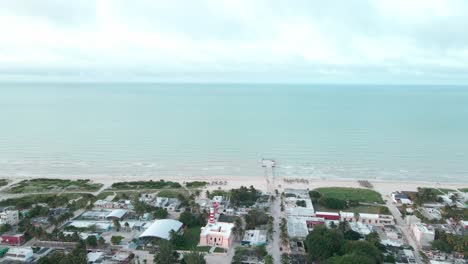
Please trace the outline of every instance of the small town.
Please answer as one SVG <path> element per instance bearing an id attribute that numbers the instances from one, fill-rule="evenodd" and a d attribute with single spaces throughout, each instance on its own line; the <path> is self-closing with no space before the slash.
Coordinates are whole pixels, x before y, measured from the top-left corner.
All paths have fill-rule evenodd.
<path id="1" fill-rule="evenodd" d="M 360 188 L 342 187 L 330 187 L 298 189 L 287 186 L 301 181 L 306 185 L 308 180 L 285 178 L 270 192 L 250 186 L 228 189 L 225 181 L 204 182 L 140 181 L 116 182 L 107 187 L 85 180 L 35 179 L 4 183 L 1 189 L 0 210 L 0 263 L 238 263 L 292 263 L 465 263 L 468 250 L 468 189 L 419 188 L 415 191 L 396 190 L 385 197 L 375 191 L 370 181 L 359 181 Z M 37 194 L 37 188 L 50 190 L 50 193 Z"/>

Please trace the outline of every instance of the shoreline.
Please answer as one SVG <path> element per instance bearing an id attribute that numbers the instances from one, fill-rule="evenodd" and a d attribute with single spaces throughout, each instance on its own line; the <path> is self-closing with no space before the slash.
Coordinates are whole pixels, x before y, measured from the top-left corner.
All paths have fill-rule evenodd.
<path id="1" fill-rule="evenodd" d="M 187 177 L 180 176 L 176 177 L 168 176 L 149 177 L 145 176 L 115 176 L 101 175 L 92 177 L 83 175 L 65 176 L 59 177 L 55 176 L 35 177 L 20 176 L 10 177 L 0 177 L 9 181 L 9 185 L 13 182 L 17 182 L 23 180 L 38 178 L 63 179 L 77 180 L 82 179 L 88 179 L 94 182 L 103 184 L 108 187 L 113 183 L 127 181 L 147 181 L 151 180 L 156 181 L 162 180 L 179 182 L 180 183 L 192 181 L 205 181 L 210 183 L 214 181 L 226 181 L 226 185 L 208 185 L 204 188 L 208 190 L 223 189 L 229 189 L 252 185 L 256 188 L 265 191 L 267 190 L 267 179 L 263 176 L 252 177 L 242 176 L 219 176 L 215 177 L 211 176 Z M 290 188 L 299 189 L 311 189 L 326 187 L 342 187 L 365 188 L 357 182 L 361 179 L 341 178 L 322 178 L 290 177 L 278 176 L 274 178 L 274 187 L 280 189 Z M 393 180 L 362 179 L 370 182 L 373 186 L 373 190 L 380 192 L 384 197 L 395 191 L 403 190 L 408 191 L 415 191 L 419 187 L 445 188 L 456 190 L 462 188 L 468 188 L 468 183 L 460 182 L 444 182 L 422 181 L 405 181 L 405 182 Z M 308 183 L 297 182 L 289 183 L 284 182 L 284 179 L 303 179 L 308 181 Z"/>

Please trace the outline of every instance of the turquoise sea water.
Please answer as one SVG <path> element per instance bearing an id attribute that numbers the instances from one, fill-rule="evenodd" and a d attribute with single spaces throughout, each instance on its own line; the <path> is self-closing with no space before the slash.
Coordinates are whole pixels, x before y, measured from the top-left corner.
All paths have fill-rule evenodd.
<path id="1" fill-rule="evenodd" d="M 262 175 L 261 158 L 275 158 L 279 164 L 277 174 L 284 176 L 365 178 L 378 179 L 446 181 L 468 181 L 468 87 L 446 86 L 313 85 L 205 84 L 9 84 L 0 84 L 0 176 L 29 175 L 33 176 L 54 175 L 132 175 L 165 176 L 232 175 L 247 176 Z"/>

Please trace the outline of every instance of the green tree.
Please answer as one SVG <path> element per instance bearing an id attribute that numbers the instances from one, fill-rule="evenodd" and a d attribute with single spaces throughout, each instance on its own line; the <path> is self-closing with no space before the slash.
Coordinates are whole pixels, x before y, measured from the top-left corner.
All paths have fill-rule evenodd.
<path id="1" fill-rule="evenodd" d="M 4 233 L 10 231 L 11 229 L 11 225 L 7 224 L 4 224 L 0 225 L 0 233 Z"/>
<path id="2" fill-rule="evenodd" d="M 344 209 L 348 207 L 346 201 L 334 198 L 328 197 L 323 197 L 319 199 L 319 204 L 325 207 L 332 209 Z"/>
<path id="3" fill-rule="evenodd" d="M 322 226 L 316 226 L 314 229 L 306 238 L 305 244 L 309 250 L 308 253 L 311 261 L 321 261 L 325 260 L 329 258 L 339 251 L 342 246 L 344 242 L 344 238 L 342 233 L 337 229 L 328 229 Z"/>
<path id="4" fill-rule="evenodd" d="M 123 238 L 122 236 L 112 236 L 111 238 L 111 242 L 113 245 L 117 245 L 120 244 Z"/>
<path id="5" fill-rule="evenodd" d="M 163 208 L 157 208 L 155 212 L 154 213 L 154 218 L 159 219 L 164 219 L 168 216 L 168 212 L 167 209 Z"/>
<path id="6" fill-rule="evenodd" d="M 195 250 L 193 250 L 183 255 L 183 259 L 186 264 L 206 264 L 206 262 L 204 254 Z"/>
<path id="7" fill-rule="evenodd" d="M 104 246 L 106 241 L 105 240 L 101 235 L 98 240 L 98 244 L 100 247 Z"/>
<path id="8" fill-rule="evenodd" d="M 163 240 L 161 240 L 159 245 L 159 249 L 157 253 L 155 254 L 154 261 L 157 264 L 170 264 L 177 263 L 177 259 L 171 242 Z"/>
<path id="9" fill-rule="evenodd" d="M 97 245 L 97 239 L 95 235 L 91 235 L 87 237 L 86 240 L 86 245 L 93 247 L 96 247 Z"/>
<path id="10" fill-rule="evenodd" d="M 283 253 L 281 256 L 281 264 L 290 264 L 290 258 L 288 254 L 287 253 Z"/>
<path id="11" fill-rule="evenodd" d="M 113 221 L 114 228 L 115 228 L 117 232 L 120 231 L 121 225 L 118 219 L 114 218 Z"/>
<path id="12" fill-rule="evenodd" d="M 274 262 L 274 260 L 272 256 L 270 255 L 266 255 L 264 259 L 264 263 L 267 264 L 273 264 Z"/>

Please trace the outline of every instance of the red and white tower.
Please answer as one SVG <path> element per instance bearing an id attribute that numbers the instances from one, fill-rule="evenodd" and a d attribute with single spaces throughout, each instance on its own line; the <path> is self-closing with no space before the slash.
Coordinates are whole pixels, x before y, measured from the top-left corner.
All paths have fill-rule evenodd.
<path id="1" fill-rule="evenodd" d="M 215 217 L 214 208 L 210 208 L 209 220 L 209 224 L 214 224 L 215 222 Z"/>
<path id="2" fill-rule="evenodd" d="M 219 207 L 219 203 L 215 201 L 215 202 L 212 203 L 212 205 L 214 209 L 214 213 L 215 215 L 218 214 Z"/>

